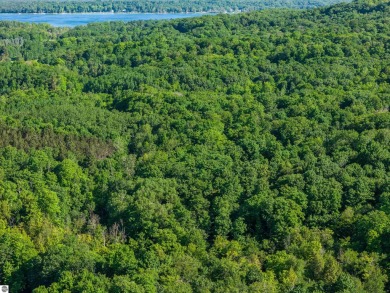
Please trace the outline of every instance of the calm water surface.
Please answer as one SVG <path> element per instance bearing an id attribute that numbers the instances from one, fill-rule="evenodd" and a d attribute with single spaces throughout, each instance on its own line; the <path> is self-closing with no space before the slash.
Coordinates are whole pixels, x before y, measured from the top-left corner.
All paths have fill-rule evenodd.
<path id="1" fill-rule="evenodd" d="M 79 25 L 84 25 L 93 22 L 118 21 L 154 20 L 158 20 L 180 18 L 186 18 L 200 16 L 205 14 L 199 13 L 188 13 L 160 14 L 148 13 L 130 14 L 120 13 L 116 14 L 112 13 L 84 13 L 62 14 L 0 14 L 0 20 L 28 22 L 33 23 L 47 23 L 54 26 L 67 27 L 73 27 Z"/>

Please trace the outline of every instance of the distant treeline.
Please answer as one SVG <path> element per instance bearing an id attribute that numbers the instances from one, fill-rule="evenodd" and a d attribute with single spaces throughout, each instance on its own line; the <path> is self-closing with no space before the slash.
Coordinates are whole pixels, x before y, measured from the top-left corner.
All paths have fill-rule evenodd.
<path id="1" fill-rule="evenodd" d="M 75 1 L 71 0 L 55 1 L 36 1 L 22 0 L 18 1 L 0 0 L 0 13 L 74 13 L 97 12 L 128 12 L 151 13 L 171 13 L 194 12 L 223 12 L 246 11 L 259 10 L 267 8 L 308 8 L 334 4 L 342 1 L 339 0 L 279 0 L 275 1 L 271 0 L 221 0 L 215 1 L 201 0 L 197 1 L 189 0 L 182 1 L 176 0 L 136 1 L 99 1 L 89 0 Z"/>

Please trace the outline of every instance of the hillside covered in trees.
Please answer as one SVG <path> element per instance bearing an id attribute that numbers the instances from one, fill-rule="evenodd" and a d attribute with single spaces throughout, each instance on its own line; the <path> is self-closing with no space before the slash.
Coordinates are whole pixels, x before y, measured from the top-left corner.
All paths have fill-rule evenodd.
<path id="1" fill-rule="evenodd" d="M 276 10 L 158 22 L 102 23 L 69 29 L 0 21 L 0 284 L 9 284 L 12 292 L 351 292 L 385 292 L 390 290 L 390 114 L 390 2 L 348 3 L 306 11 Z"/>
<path id="2" fill-rule="evenodd" d="M 100 12 L 155 13 L 172 13 L 195 12 L 230 12 L 259 10 L 267 8 L 310 8 L 338 3 L 344 0 L 217 0 L 213 1 L 207 0 L 148 0 L 144 1 L 140 0 L 47 0 L 0 0 L 0 13 L 77 13 Z"/>

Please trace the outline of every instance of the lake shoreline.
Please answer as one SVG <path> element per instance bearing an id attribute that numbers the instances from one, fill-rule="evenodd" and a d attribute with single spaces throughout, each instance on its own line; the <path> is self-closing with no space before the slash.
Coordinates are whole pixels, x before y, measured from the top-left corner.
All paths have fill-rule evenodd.
<path id="1" fill-rule="evenodd" d="M 86 25 L 89 23 L 105 22 L 118 21 L 123 21 L 127 22 L 136 21 L 159 20 L 165 20 L 185 18 L 199 17 L 207 15 L 217 15 L 212 13 L 98 13 L 95 12 L 91 13 L 0 13 L 0 21 L 16 21 L 28 23 L 45 23 L 57 27 L 73 27 L 81 25 Z"/>
<path id="2" fill-rule="evenodd" d="M 213 11 L 207 12 L 204 11 L 200 12 L 149 12 L 145 13 L 141 12 L 74 12 L 54 13 L 42 13 L 22 12 L 18 13 L 12 12 L 0 12 L 0 15 L 6 14 L 13 15 L 24 15 L 28 14 L 35 15 L 65 15 L 84 14 L 102 14 L 106 15 L 119 14 L 125 14 L 123 15 L 130 14 L 163 14 L 161 15 L 170 14 L 206 14 L 233 13 L 240 13 L 239 11 L 235 12 L 217 12 Z"/>

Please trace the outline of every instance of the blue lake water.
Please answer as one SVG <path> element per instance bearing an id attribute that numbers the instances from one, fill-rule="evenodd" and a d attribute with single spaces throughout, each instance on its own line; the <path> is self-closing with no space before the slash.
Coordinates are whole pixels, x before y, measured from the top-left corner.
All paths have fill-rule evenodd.
<path id="1" fill-rule="evenodd" d="M 80 25 L 84 25 L 93 22 L 118 21 L 154 20 L 182 18 L 186 18 L 200 16 L 205 14 L 199 13 L 175 13 L 171 14 L 143 13 L 135 14 L 117 13 L 119 14 L 111 13 L 84 13 L 62 14 L 0 14 L 0 21 L 4 20 L 9 21 L 15 21 L 35 23 L 47 23 L 53 26 L 68 27 L 72 27 Z"/>

